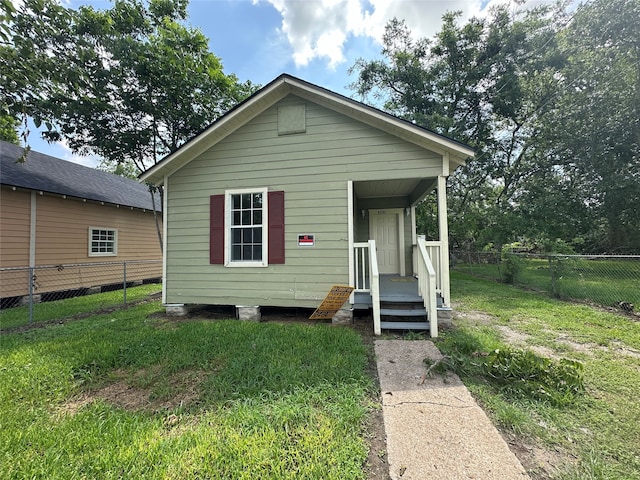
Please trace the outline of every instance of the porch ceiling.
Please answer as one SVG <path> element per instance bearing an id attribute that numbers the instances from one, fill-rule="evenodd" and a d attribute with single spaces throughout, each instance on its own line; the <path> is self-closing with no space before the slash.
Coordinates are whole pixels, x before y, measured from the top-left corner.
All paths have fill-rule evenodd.
<path id="1" fill-rule="evenodd" d="M 408 197 L 412 205 L 416 203 L 430 191 L 434 189 L 437 183 L 435 179 L 413 178 L 407 179 L 381 180 L 354 182 L 354 192 L 357 198 L 403 197 Z"/>

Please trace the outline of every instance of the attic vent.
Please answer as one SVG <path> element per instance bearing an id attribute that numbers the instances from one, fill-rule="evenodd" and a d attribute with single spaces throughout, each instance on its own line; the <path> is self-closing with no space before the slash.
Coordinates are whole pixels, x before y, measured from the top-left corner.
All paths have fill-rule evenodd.
<path id="1" fill-rule="evenodd" d="M 283 135 L 299 133 L 306 133 L 306 125 L 305 104 L 302 105 L 296 105 L 282 106 L 278 108 L 278 134 Z"/>

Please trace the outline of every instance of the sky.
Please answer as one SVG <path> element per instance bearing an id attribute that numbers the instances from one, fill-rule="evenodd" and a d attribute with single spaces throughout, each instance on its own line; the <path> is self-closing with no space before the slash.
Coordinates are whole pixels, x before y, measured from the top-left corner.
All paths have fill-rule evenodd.
<path id="1" fill-rule="evenodd" d="M 405 21 L 416 38 L 433 37 L 440 29 L 442 15 L 448 11 L 462 11 L 461 23 L 474 16 L 483 16 L 495 3 L 510 3 L 509 0 L 190 0 L 187 24 L 202 31 L 209 39 L 210 50 L 221 59 L 226 74 L 234 73 L 241 81 L 251 80 L 254 84 L 265 85 L 284 72 L 346 96 L 355 96 L 349 86 L 356 78 L 347 72 L 359 58 L 370 60 L 380 57 L 381 41 L 386 23 L 394 17 Z M 49 144 L 40 139 L 37 132 L 30 134 L 29 143 L 34 150 L 88 166 L 96 166 L 99 159 L 74 155 L 63 143 Z M 111 8 L 112 2 L 102 0 L 61 0 L 68 7 L 77 8 L 81 5 L 90 5 L 97 9 Z M 550 0 L 528 0 L 527 7 Z"/>

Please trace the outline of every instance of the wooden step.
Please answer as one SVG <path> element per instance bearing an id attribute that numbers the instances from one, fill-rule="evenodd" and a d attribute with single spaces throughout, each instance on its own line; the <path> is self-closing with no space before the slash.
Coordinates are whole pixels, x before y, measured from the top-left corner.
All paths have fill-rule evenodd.
<path id="1" fill-rule="evenodd" d="M 380 302 L 399 303 L 422 303 L 423 301 L 421 297 L 416 295 L 390 295 L 380 294 Z"/>
<path id="2" fill-rule="evenodd" d="M 381 321 L 380 324 L 381 329 L 394 330 L 429 330 L 430 326 L 429 322 L 401 322 L 385 321 Z"/>
<path id="3" fill-rule="evenodd" d="M 426 316 L 427 313 L 425 308 L 405 309 L 381 308 L 380 311 L 380 315 L 383 316 L 411 317 L 420 316 Z"/>

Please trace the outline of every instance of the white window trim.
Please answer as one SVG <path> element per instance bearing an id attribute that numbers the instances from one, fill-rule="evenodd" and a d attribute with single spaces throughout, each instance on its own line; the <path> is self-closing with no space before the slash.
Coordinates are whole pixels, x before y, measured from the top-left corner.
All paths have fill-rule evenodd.
<path id="1" fill-rule="evenodd" d="M 104 257 L 117 256 L 118 248 L 118 229 L 106 227 L 100 227 L 90 226 L 88 230 L 88 257 Z M 92 234 L 94 230 L 101 230 L 110 231 L 114 232 L 114 252 L 92 252 Z"/>
<path id="2" fill-rule="evenodd" d="M 268 190 L 265 186 L 264 188 L 252 188 L 225 190 L 225 226 L 224 237 L 225 241 L 224 252 L 224 263 L 225 267 L 268 267 Z M 262 193 L 263 197 L 263 205 L 262 226 L 263 230 L 262 261 L 231 261 L 231 212 L 232 208 L 231 195 L 242 194 L 246 193 Z"/>

